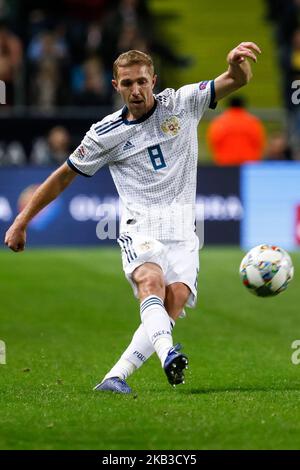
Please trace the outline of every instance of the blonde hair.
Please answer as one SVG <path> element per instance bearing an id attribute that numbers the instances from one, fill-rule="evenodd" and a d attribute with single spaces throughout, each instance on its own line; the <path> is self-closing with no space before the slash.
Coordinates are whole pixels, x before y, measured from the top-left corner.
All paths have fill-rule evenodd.
<path id="1" fill-rule="evenodd" d="M 131 50 L 121 54 L 115 61 L 113 65 L 113 76 L 116 81 L 118 77 L 118 67 L 124 67 L 129 66 L 137 64 L 144 65 L 148 66 L 153 76 L 154 74 L 154 65 L 151 56 L 140 51 L 136 50 Z"/>

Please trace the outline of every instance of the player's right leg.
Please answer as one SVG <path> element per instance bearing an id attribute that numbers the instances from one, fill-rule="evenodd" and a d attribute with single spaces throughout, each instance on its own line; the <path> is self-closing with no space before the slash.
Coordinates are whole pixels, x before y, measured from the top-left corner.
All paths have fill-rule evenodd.
<path id="1" fill-rule="evenodd" d="M 166 359 L 170 351 L 173 347 L 172 332 L 172 325 L 168 314 L 164 306 L 165 291 L 164 278 L 161 267 L 154 263 L 146 262 L 136 268 L 132 274 L 132 278 L 137 288 L 138 296 L 140 300 L 140 312 L 143 328 L 139 333 L 142 334 L 146 333 L 143 340 L 148 339 L 147 343 L 150 349 L 152 345 L 160 360 L 163 368 Z M 117 369 L 121 368 L 123 363 L 124 371 L 121 371 L 122 376 L 125 377 L 130 373 L 135 365 L 121 358 L 117 365 Z M 113 370 L 108 373 L 110 377 L 116 374 L 120 375 L 117 370 Z"/>
<path id="2" fill-rule="evenodd" d="M 114 377 L 118 377 L 122 380 L 125 380 L 147 361 L 155 351 L 154 347 L 150 341 L 148 336 L 142 323 L 141 323 L 135 332 L 130 343 L 117 362 L 105 376 L 103 380 Z M 182 283 L 174 283 L 166 287 L 166 292 L 164 305 L 169 317 L 172 330 L 178 317 L 182 314 L 183 309 L 190 295 L 190 290 L 188 286 Z"/>
<path id="3" fill-rule="evenodd" d="M 161 267 L 151 262 L 147 262 L 137 268 L 133 273 L 132 278 L 136 285 L 140 302 L 140 313 L 142 322 L 146 332 L 163 366 L 169 351 L 173 346 L 172 331 L 168 314 L 164 306 L 165 292 L 164 276 Z"/>
<path id="4" fill-rule="evenodd" d="M 149 311 L 154 307 L 160 307 L 159 302 L 163 300 L 164 294 L 164 282 L 162 271 L 166 266 L 164 252 L 164 247 L 161 243 L 154 240 L 137 235 L 125 235 L 119 238 L 119 243 L 122 249 L 122 256 L 123 266 L 126 276 L 133 288 L 136 297 L 141 297 L 144 301 L 148 300 L 142 305 L 151 307 Z M 97 390 L 108 390 L 123 393 L 128 393 L 129 387 L 125 381 L 126 387 L 123 382 L 153 354 L 155 349 L 142 323 L 136 331 L 130 344 L 116 364 L 106 375 L 101 383 L 94 388 Z M 161 354 L 170 351 L 172 343 L 164 341 L 164 338 L 158 338 L 163 340 L 158 343 L 158 348 Z M 135 282 L 133 273 L 136 274 L 142 265 L 144 269 L 139 271 L 139 277 L 137 281 L 140 285 L 140 292 L 138 292 L 137 283 Z M 168 304 L 173 314 L 173 318 L 177 316 L 171 306 L 175 299 L 174 294 Z M 168 316 L 170 334 L 175 322 L 171 316 Z M 152 263 L 147 263 L 148 260 L 155 261 Z M 148 299 L 149 295 L 153 298 Z"/>
<path id="5" fill-rule="evenodd" d="M 172 330 L 170 327 L 169 316 L 162 301 L 165 294 L 164 280 L 162 270 L 157 266 L 151 263 L 146 263 L 134 271 L 133 275 L 133 279 L 136 284 L 138 289 L 138 293 L 141 303 L 141 319 L 147 334 L 160 360 L 169 382 L 173 386 L 184 383 L 184 371 L 188 365 L 188 360 L 186 356 L 180 352 L 181 346 L 178 344 L 173 347 Z M 169 300 L 169 308 L 176 319 L 182 311 L 185 301 L 189 296 L 190 292 L 188 287 L 183 284 L 179 283 L 175 287 L 175 295 L 172 288 L 173 298 Z"/>

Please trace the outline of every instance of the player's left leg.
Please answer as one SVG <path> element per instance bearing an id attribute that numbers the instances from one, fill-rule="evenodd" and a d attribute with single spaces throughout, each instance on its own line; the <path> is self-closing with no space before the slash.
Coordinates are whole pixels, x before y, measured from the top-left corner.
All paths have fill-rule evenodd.
<path id="1" fill-rule="evenodd" d="M 109 379 L 118 378 L 120 379 L 119 383 L 121 388 L 120 393 L 130 393 L 130 389 L 124 386 L 124 381 L 147 361 L 155 351 L 142 323 L 135 332 L 129 345 L 123 353 L 118 361 L 106 375 L 101 383 Z M 170 318 L 170 322 L 173 328 L 177 319 L 180 315 L 190 295 L 190 289 L 184 283 L 176 282 L 166 287 L 166 295 L 164 304 Z M 115 388 L 115 383 L 110 385 Z"/>
<path id="2" fill-rule="evenodd" d="M 142 323 L 141 323 L 133 335 L 132 339 L 130 343 L 119 359 L 109 372 L 105 376 L 102 381 L 103 382 L 108 379 L 115 377 L 117 377 L 122 380 L 125 380 L 144 364 L 149 357 L 154 353 L 154 348 L 146 332 Z"/>
<path id="3" fill-rule="evenodd" d="M 175 322 L 182 313 L 185 305 L 190 297 L 191 291 L 187 285 L 181 282 L 174 282 L 166 287 L 165 307 L 169 315 L 173 320 Z M 171 351 L 170 349 L 164 365 L 164 369 L 170 384 L 174 386 L 178 384 L 184 384 L 184 372 L 188 365 L 188 359 L 184 354 L 180 353 L 181 345 L 177 344 Z"/>
<path id="4" fill-rule="evenodd" d="M 173 347 L 172 330 L 169 317 L 164 307 L 165 293 L 165 287 L 164 274 L 162 268 L 158 264 L 151 262 L 146 262 L 134 270 L 132 277 L 137 287 L 138 295 L 140 302 L 140 313 L 142 322 L 145 330 L 163 366 L 169 350 Z"/>

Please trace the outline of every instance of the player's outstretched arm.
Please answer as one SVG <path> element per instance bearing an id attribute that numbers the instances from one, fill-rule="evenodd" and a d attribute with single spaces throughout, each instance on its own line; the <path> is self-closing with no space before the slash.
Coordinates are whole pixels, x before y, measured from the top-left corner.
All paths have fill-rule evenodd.
<path id="1" fill-rule="evenodd" d="M 247 59 L 252 59 L 256 64 L 257 58 L 256 54 L 262 54 L 260 49 L 254 42 L 243 42 L 237 46 L 237 47 L 230 51 L 227 57 L 227 61 L 229 65 L 227 71 L 215 79 L 216 102 L 220 100 L 248 83 L 252 77 L 251 65 Z"/>
<path id="2" fill-rule="evenodd" d="M 34 193 L 31 199 L 20 214 L 18 215 L 13 223 L 6 233 L 5 238 L 5 244 L 12 250 L 16 252 L 23 251 L 26 243 L 26 228 L 31 219 L 58 196 L 74 179 L 76 177 L 77 173 L 70 168 L 66 162 L 63 165 L 50 175 Z"/>

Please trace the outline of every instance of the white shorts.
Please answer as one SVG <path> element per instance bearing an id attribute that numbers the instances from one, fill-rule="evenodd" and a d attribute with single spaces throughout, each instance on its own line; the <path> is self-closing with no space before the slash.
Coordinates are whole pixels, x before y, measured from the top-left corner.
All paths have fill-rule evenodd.
<path id="1" fill-rule="evenodd" d="M 138 267 L 147 262 L 155 263 L 161 267 L 164 277 L 166 287 L 167 286 L 176 282 L 180 282 L 185 284 L 190 288 L 191 293 L 186 304 L 189 307 L 195 307 L 197 298 L 197 280 L 199 269 L 199 239 L 195 233 L 190 241 L 159 241 L 139 233 L 127 233 L 120 234 L 120 236 L 117 240 L 121 248 L 123 268 L 127 279 L 133 287 L 134 295 L 138 297 L 137 287 L 132 278 L 133 271 Z"/>

